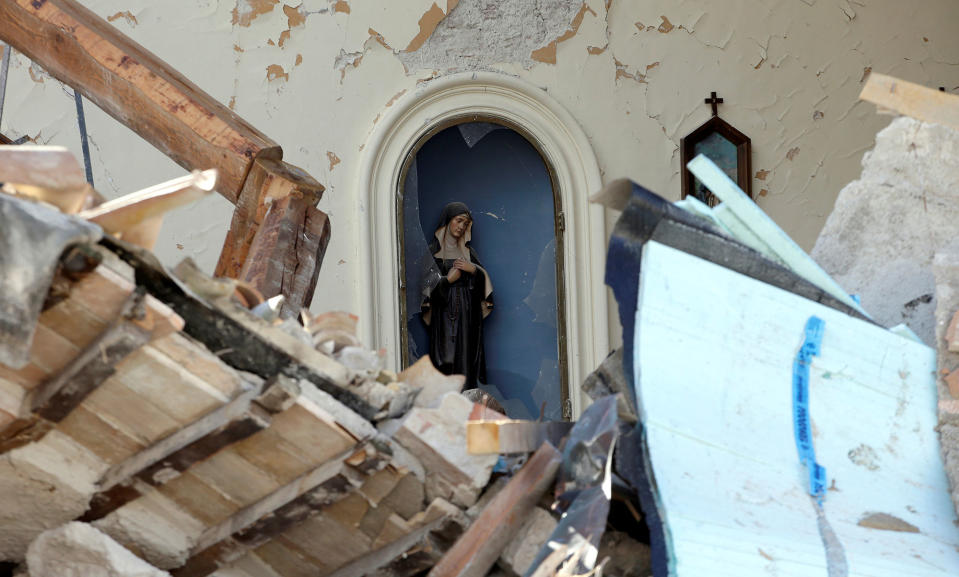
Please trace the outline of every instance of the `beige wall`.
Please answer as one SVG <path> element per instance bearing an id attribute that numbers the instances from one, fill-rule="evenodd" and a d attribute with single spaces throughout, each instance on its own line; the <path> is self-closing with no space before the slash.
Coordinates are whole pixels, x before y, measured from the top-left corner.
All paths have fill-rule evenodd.
<path id="1" fill-rule="evenodd" d="M 458 0 L 437 7 L 431 0 L 244 0 L 219 2 L 215 0 L 88 0 L 85 4 L 171 64 L 282 145 L 285 159 L 306 169 L 328 187 L 320 207 L 331 215 L 333 235 L 319 283 L 314 309 L 344 309 L 363 314 L 356 297 L 360 273 L 354 207 L 361 195 L 355 185 L 363 146 L 385 110 L 400 98 L 415 98 L 417 86 L 436 76 L 469 69 L 494 70 L 519 77 L 546 91 L 568 109 L 589 137 L 606 181 L 625 176 L 670 199 L 679 197 L 679 140 L 711 115 L 702 99 L 713 89 L 725 99 L 720 115 L 753 139 L 753 190 L 761 207 L 804 247 L 811 247 L 841 187 L 859 174 L 861 157 L 887 119 L 876 115 L 873 106 L 856 100 L 868 69 L 959 92 L 959 3 L 954 0 L 753 0 L 673 1 Z M 71 92 L 21 56 L 12 61 L 0 132 L 13 137 L 27 135 L 41 144 L 64 144 L 79 153 L 79 137 Z M 181 174 L 182 170 L 88 102 L 86 109 L 96 187 L 107 196 L 117 196 Z M 231 205 L 217 196 L 167 219 L 157 252 L 169 264 L 189 255 L 211 271 L 230 220 Z"/>

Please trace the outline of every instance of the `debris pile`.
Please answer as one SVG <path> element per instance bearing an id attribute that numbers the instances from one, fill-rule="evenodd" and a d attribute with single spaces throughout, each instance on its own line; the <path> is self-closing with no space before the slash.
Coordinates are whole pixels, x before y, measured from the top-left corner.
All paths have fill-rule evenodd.
<path id="1" fill-rule="evenodd" d="M 616 562 L 628 574 L 648 574 L 646 547 L 626 535 L 642 525 L 633 493 L 613 486 L 612 458 L 621 425 L 616 417 L 616 396 L 607 396 L 592 405 L 577 424 L 511 421 L 487 405 L 460 394 L 465 378 L 440 374 L 425 357 L 399 374 L 382 367 L 382 354 L 364 348 L 356 335 L 356 317 L 345 313 L 284 315 L 283 296 L 267 299 L 241 280 L 208 278 L 187 259 L 170 273 L 148 251 L 34 198 L 2 193 L 0 197 L 1 230 L 21 247 L 20 260 L 2 262 L 9 283 L 19 270 L 31 274 L 28 291 L 11 289 L 4 301 L 5 324 L 0 369 L 0 491 L 18 498 L 0 501 L 0 558 L 37 577 L 52 575 L 418 575 L 552 574 L 567 564 L 569 574 L 586 574 L 599 564 L 598 550 L 637 550 Z M 615 510 L 631 511 L 609 542 L 602 541 L 612 500 Z M 24 241 L 30 234 L 48 241 L 37 246 Z M 602 374 L 622 383 L 613 365 Z"/>
<path id="2" fill-rule="evenodd" d="M 37 577 L 56 575 L 274 577 L 318 576 L 649 576 L 803 574 L 874 575 L 879 565 L 897 574 L 952 575 L 959 571 L 959 535 L 950 496 L 959 506 L 959 245 L 924 229 L 948 226 L 927 215 L 930 201 L 950 215 L 955 177 L 935 155 L 955 154 L 955 130 L 899 119 L 881 135 L 860 181 L 845 189 L 815 251 L 824 268 L 811 259 L 706 157 L 696 157 L 688 168 L 723 204 L 710 208 L 692 198 L 673 204 L 629 181 L 612 182 L 596 199 L 621 213 L 609 244 L 607 282 L 618 300 L 624 343 L 582 385 L 593 401 L 575 423 L 510 420 L 477 391 L 463 394 L 464 376 L 440 374 L 425 357 L 398 373 L 383 366 L 384 354 L 366 349 L 356 335 L 357 316 L 336 312 L 314 315 L 240 280 L 207 277 L 189 259 L 168 272 L 147 249 L 154 219 L 165 207 L 210 191 L 213 175 L 196 174 L 108 205 L 74 179 L 68 188 L 19 169 L 35 151 L 0 146 L 0 241 L 17 250 L 0 250 L 0 492 L 0 536 L 0 569 Z M 914 234 L 889 237 L 886 211 L 888 207 Z M 852 283 L 864 297 L 862 305 L 829 274 Z M 881 264 L 914 280 L 896 286 Z M 886 197 L 873 191 L 888 184 L 896 194 Z"/>

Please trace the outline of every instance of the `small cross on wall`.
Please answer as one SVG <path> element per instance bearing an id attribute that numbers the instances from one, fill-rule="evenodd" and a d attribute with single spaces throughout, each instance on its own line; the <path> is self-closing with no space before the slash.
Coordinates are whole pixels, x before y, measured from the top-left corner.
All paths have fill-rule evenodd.
<path id="1" fill-rule="evenodd" d="M 718 113 L 718 105 L 724 102 L 724 98 L 717 98 L 717 93 L 713 90 L 710 97 L 705 99 L 705 103 L 711 104 L 712 110 L 712 115 L 717 117 Z"/>

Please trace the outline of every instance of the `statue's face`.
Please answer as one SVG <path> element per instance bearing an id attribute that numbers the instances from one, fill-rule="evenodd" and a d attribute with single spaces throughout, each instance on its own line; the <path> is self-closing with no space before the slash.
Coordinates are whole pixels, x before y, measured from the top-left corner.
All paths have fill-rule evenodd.
<path id="1" fill-rule="evenodd" d="M 453 218 L 450 222 L 448 226 L 450 233 L 454 238 L 459 239 L 465 234 L 470 222 L 470 218 L 464 213 Z"/>

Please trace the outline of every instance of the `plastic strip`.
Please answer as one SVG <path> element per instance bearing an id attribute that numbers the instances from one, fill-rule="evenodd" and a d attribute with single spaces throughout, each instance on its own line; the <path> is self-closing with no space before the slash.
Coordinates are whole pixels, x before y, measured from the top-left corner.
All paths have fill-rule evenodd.
<path id="1" fill-rule="evenodd" d="M 816 462 L 811 429 L 809 411 L 809 365 L 812 357 L 819 355 L 824 326 L 824 321 L 812 315 L 806 323 L 805 332 L 805 339 L 794 362 L 793 371 L 793 401 L 794 431 L 797 450 L 801 462 L 809 471 L 809 494 L 816 498 L 817 503 L 821 504 L 825 496 L 826 486 L 826 470 Z"/>

